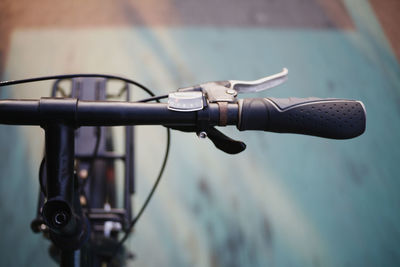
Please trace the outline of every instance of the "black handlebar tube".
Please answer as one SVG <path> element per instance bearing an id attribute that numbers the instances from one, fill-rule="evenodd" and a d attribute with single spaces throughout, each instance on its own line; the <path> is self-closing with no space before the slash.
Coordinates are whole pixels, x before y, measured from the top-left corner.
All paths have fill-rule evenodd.
<path id="1" fill-rule="evenodd" d="M 0 124 L 25 125 L 41 125 L 49 123 L 62 122 L 76 127 L 85 126 L 111 126 L 134 125 L 159 125 L 196 126 L 199 120 L 203 121 L 206 119 L 209 126 L 214 126 L 219 125 L 220 117 L 218 104 L 212 103 L 202 110 L 195 112 L 178 112 L 169 110 L 166 103 L 148 103 L 126 102 L 107 101 L 103 102 L 99 101 L 84 101 L 75 99 L 55 98 L 43 98 L 39 100 L 0 100 Z M 236 125 L 238 120 L 238 104 L 228 104 L 227 115 L 227 125 Z"/>

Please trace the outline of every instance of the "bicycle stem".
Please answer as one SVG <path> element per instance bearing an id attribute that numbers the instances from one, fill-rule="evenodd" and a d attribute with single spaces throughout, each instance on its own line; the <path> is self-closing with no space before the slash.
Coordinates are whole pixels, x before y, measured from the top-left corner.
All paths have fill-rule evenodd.
<path id="1" fill-rule="evenodd" d="M 46 184 L 47 200 L 43 205 L 42 216 L 46 224 L 50 230 L 50 237 L 55 244 L 60 248 L 64 250 L 70 251 L 78 249 L 86 242 L 89 236 L 89 226 L 87 220 L 83 215 L 78 196 L 75 192 L 77 188 L 74 175 L 74 128 L 69 125 L 61 123 L 48 123 L 42 126 L 45 131 L 46 166 L 47 174 Z"/>

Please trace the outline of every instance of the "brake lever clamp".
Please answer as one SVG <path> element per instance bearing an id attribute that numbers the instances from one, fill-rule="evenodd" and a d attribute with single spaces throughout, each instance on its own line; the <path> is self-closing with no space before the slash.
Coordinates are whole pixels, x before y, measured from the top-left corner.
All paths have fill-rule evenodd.
<path id="1" fill-rule="evenodd" d="M 191 92 L 200 92 L 204 95 L 208 102 L 212 103 L 221 102 L 227 102 L 232 103 L 236 102 L 237 92 L 231 88 L 231 81 L 218 81 L 214 82 L 209 82 L 194 86 L 191 87 L 181 88 L 177 91 L 183 94 L 188 94 Z"/>

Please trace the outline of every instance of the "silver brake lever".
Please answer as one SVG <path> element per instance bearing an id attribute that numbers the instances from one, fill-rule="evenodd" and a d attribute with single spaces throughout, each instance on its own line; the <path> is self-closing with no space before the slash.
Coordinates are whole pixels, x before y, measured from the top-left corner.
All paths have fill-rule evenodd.
<path id="1" fill-rule="evenodd" d="M 234 90 L 238 93 L 249 93 L 263 91 L 279 85 L 286 81 L 288 73 L 288 69 L 284 68 L 283 68 L 282 72 L 269 76 L 253 81 L 244 81 L 230 80 L 230 88 Z"/>
<path id="2" fill-rule="evenodd" d="M 283 68 L 282 72 L 269 76 L 253 81 L 240 81 L 234 80 L 215 82 L 210 82 L 186 88 L 181 88 L 176 92 L 169 94 L 168 103 L 168 109 L 181 112 L 186 112 L 195 111 L 203 109 L 207 102 L 202 100 L 204 96 L 210 103 L 223 102 L 233 103 L 237 101 L 236 97 L 238 93 L 249 93 L 263 91 L 279 85 L 286 81 L 288 73 L 288 69 Z"/>

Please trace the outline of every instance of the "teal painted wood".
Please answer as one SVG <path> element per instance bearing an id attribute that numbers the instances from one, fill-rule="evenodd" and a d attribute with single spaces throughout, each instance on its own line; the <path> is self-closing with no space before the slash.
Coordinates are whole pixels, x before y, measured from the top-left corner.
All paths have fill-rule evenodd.
<path id="1" fill-rule="evenodd" d="M 246 142 L 248 147 L 244 153 L 233 157 L 218 152 L 209 141 L 178 132 L 173 134 L 171 156 L 164 179 L 129 244 L 138 257 L 132 264 L 138 266 L 395 266 L 400 263 L 399 213 L 400 202 L 398 173 L 400 121 L 399 117 L 400 69 L 372 12 L 364 1 L 346 1 L 356 25 L 356 31 L 243 28 L 116 28 L 92 30 L 21 30 L 14 35 L 4 79 L 78 71 L 117 73 L 137 79 L 162 94 L 176 88 L 210 80 L 237 79 L 254 79 L 279 71 L 283 66 L 289 69 L 289 79 L 285 85 L 254 96 L 338 97 L 360 99 L 366 104 L 368 118 L 366 134 L 356 139 L 344 141 L 326 140 L 313 137 L 252 132 L 238 133 L 234 128 L 222 129 L 227 133 Z M 0 221 L 1 229 L 7 228 L 0 241 L 1 251 L 0 263 L 5 266 L 38 265 L 53 265 L 47 258 L 47 242 L 30 233 L 29 224 L 36 201 L 38 159 L 32 160 L 34 148 L 40 156 L 42 141 L 36 143 L 32 137 L 42 133 L 39 129 L 26 128 L 22 131 L 4 126 L 0 130 L 3 158 L 1 170 L 1 209 L 5 215 Z M 140 205 L 148 191 L 161 161 L 160 149 L 164 144 L 164 130 L 153 127 L 141 127 L 138 134 L 138 194 L 134 201 L 136 208 Z M 39 94 L 26 91 L 13 94 L 17 96 Z M 24 239 L 14 240 L 18 233 Z M 22 199 L 15 192 L 21 192 Z"/>

